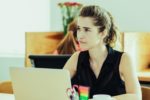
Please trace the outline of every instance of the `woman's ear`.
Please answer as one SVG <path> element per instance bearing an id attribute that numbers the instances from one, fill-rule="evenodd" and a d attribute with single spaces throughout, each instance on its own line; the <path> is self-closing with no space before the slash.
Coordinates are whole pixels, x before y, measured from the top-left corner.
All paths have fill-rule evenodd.
<path id="1" fill-rule="evenodd" d="M 99 33 L 99 36 L 103 38 L 105 38 L 107 36 L 107 32 L 109 32 L 105 29 L 104 31 Z"/>

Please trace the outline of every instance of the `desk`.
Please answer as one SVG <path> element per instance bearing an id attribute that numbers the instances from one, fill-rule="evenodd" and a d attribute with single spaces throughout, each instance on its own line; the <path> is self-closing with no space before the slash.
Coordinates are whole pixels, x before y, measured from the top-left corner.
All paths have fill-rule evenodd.
<path id="1" fill-rule="evenodd" d="M 0 100 L 15 100 L 15 98 L 13 94 L 0 93 Z M 88 100 L 92 100 L 94 99 L 90 99 Z"/>
<path id="2" fill-rule="evenodd" d="M 148 82 L 150 82 L 150 72 L 138 72 L 138 75 L 139 81 Z"/>
<path id="3" fill-rule="evenodd" d="M 15 98 L 13 94 L 0 93 L 0 100 L 15 100 Z M 129 100 L 125 98 L 124 100 Z M 92 100 L 94 99 L 90 99 L 88 100 Z M 146 99 L 145 99 L 143 100 L 148 100 Z"/>
<path id="4" fill-rule="evenodd" d="M 15 98 L 13 94 L 0 93 L 0 100 L 15 100 Z"/>

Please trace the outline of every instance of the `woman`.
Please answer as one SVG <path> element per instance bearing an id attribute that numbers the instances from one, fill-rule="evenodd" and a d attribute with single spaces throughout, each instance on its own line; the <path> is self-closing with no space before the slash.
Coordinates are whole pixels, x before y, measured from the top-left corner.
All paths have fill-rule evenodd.
<path id="1" fill-rule="evenodd" d="M 77 36 L 80 47 L 82 50 L 81 52 L 77 52 L 72 55 L 65 65 L 64 68 L 69 70 L 72 78 L 72 84 L 75 84 L 82 85 L 90 87 L 90 97 L 91 99 L 94 94 L 106 94 L 111 95 L 113 99 L 118 100 L 141 100 L 141 90 L 135 70 L 132 65 L 131 60 L 127 53 L 120 52 L 112 49 L 112 47 L 111 47 L 114 43 L 116 39 L 116 34 L 117 28 L 114 23 L 113 19 L 110 13 L 104 9 L 98 6 L 86 6 L 81 9 L 77 22 Z"/>
<path id="2" fill-rule="evenodd" d="M 66 35 L 63 39 L 62 41 L 61 39 L 61 41 L 57 47 L 57 49 L 52 53 L 55 54 L 72 54 L 79 50 L 79 47 L 76 37 L 77 32 L 76 31 L 77 27 L 76 22 L 75 20 L 71 22 L 68 26 L 67 34 Z"/>

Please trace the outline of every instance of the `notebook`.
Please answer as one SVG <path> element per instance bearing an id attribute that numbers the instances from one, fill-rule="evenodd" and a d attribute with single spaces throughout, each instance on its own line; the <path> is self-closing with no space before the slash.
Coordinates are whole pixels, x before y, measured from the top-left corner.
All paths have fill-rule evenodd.
<path id="1" fill-rule="evenodd" d="M 53 69 L 35 68 L 19 68 L 11 67 L 10 70 L 10 74 L 12 82 L 13 89 L 15 97 L 15 100 L 69 100 L 69 98 L 67 95 L 66 90 L 71 87 L 71 82 L 69 72 L 68 70 L 60 69 Z"/>
<path id="2" fill-rule="evenodd" d="M 38 54 L 36 55 L 29 55 L 30 60 L 33 67 L 40 68 L 51 68 L 58 69 L 62 69 L 67 61 L 70 57 L 72 55 L 47 55 L 43 54 L 43 55 Z"/>

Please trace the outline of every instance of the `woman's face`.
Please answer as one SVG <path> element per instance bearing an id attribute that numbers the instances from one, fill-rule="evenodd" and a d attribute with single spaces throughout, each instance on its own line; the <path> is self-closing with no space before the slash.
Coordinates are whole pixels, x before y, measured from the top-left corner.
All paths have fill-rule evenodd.
<path id="1" fill-rule="evenodd" d="M 94 47 L 95 47 L 101 43 L 102 43 L 103 39 L 103 37 L 101 33 L 99 31 L 98 26 L 96 26 L 95 27 L 93 18 L 89 17 L 79 17 L 77 21 L 77 37 L 81 50 L 88 50 Z"/>

